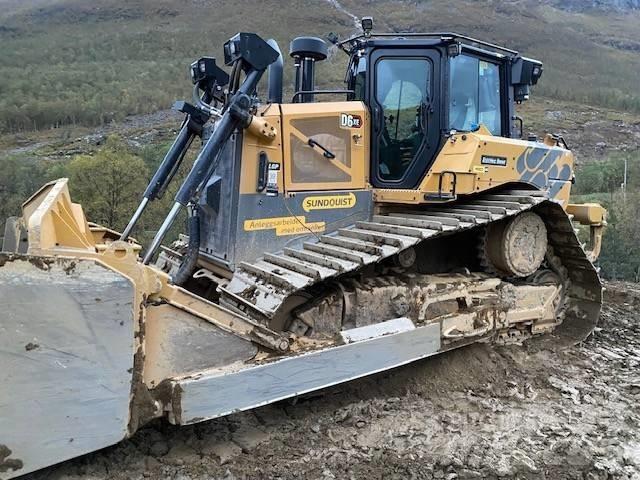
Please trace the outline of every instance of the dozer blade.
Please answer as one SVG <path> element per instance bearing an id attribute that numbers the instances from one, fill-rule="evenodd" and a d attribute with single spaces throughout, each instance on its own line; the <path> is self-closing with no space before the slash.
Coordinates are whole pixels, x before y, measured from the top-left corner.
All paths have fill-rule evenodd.
<path id="1" fill-rule="evenodd" d="M 134 331 L 133 286 L 127 278 L 90 260 L 66 259 L 49 259 L 42 257 L 18 257 L 0 254 L 0 376 L 0 478 L 4 479 L 23 474 L 114 444 L 127 436 L 134 358 Z"/>
<path id="2" fill-rule="evenodd" d="M 409 363 L 438 353 L 441 349 L 439 324 L 417 327 L 408 319 L 399 318 L 368 327 L 343 332 L 343 344 L 331 344 L 305 352 L 260 361 L 251 342 L 223 331 L 210 323 L 170 304 L 148 305 L 142 309 L 135 302 L 135 284 L 127 277 L 94 259 L 41 257 L 0 254 L 0 307 L 3 313 L 0 340 L 0 381 L 3 387 L 0 391 L 0 480 L 10 479 L 112 445 L 129 436 L 148 419 L 164 416 L 172 423 L 180 425 L 195 423 L 292 397 Z M 143 332 L 139 328 L 139 316 L 145 317 Z"/>

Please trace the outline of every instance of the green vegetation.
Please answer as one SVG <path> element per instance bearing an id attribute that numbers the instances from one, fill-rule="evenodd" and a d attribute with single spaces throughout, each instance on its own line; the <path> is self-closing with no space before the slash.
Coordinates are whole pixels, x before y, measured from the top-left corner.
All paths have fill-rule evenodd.
<path id="1" fill-rule="evenodd" d="M 236 2 L 221 0 L 214 3 L 170 0 L 105 0 L 98 3 L 81 0 L 42 1 L 7 3 L 0 16 L 0 133 L 47 129 L 64 125 L 102 125 L 129 115 L 150 112 L 169 107 L 175 98 L 190 98 L 187 64 L 201 55 L 221 55 L 221 44 L 237 31 L 255 31 L 278 40 L 286 57 L 289 40 L 300 34 L 324 36 L 333 31 L 345 36 L 354 32 L 353 19 L 328 1 L 311 3 L 299 0 L 284 3 L 277 0 Z M 557 9 L 550 5 L 527 2 L 457 2 L 455 7 L 443 0 L 408 2 L 381 0 L 374 4 L 343 0 L 342 6 L 357 15 L 374 14 L 379 31 L 455 30 L 515 48 L 545 61 L 545 74 L 535 94 L 555 98 L 640 112 L 640 94 L 637 89 L 640 57 L 633 48 L 640 47 L 640 11 L 573 13 Z M 319 67 L 319 84 L 340 86 L 347 57 L 338 52 Z M 288 62 L 286 86 L 291 84 L 292 62 Z"/>
<path id="2" fill-rule="evenodd" d="M 140 199 L 140 192 L 144 191 L 149 172 L 142 158 L 132 154 L 122 147 L 116 138 L 110 138 L 105 148 L 95 155 L 78 155 L 64 167 L 66 171 L 75 198 L 82 199 L 81 203 L 93 222 L 105 225 L 122 228 L 130 217 Z"/>
<path id="3" fill-rule="evenodd" d="M 333 29 L 345 34 L 344 21 L 314 22 L 313 18 L 325 18 L 335 13 L 329 5 L 308 6 L 303 2 L 287 2 L 288 19 L 283 23 L 275 17 L 285 12 L 278 1 L 233 2 L 226 0 L 216 2 L 215 7 L 174 1 L 133 1 L 109 0 L 98 3 L 75 0 L 59 0 L 44 6 L 0 14 L 0 132 L 17 132 L 54 128 L 66 125 L 102 125 L 121 120 L 128 115 L 152 112 L 170 107 L 175 99 L 191 98 L 191 86 L 188 75 L 188 65 L 202 55 L 216 55 L 222 64 L 222 43 L 238 31 L 258 31 L 266 37 L 276 36 L 286 56 L 289 41 L 294 35 L 309 34 L 324 35 Z M 341 65 L 334 73 L 331 67 L 322 72 L 327 82 L 340 83 L 345 66 Z M 294 17 L 302 11 L 310 17 L 304 23 Z M 290 27 L 284 33 L 281 26 L 288 23 Z M 292 68 L 287 68 L 287 75 L 291 78 Z M 342 64 L 347 57 L 340 54 Z M 256 10 L 267 16 L 255 15 Z"/>
<path id="4" fill-rule="evenodd" d="M 574 200 L 580 202 L 599 202 L 608 209 L 607 226 L 603 241 L 603 247 L 599 262 L 605 278 L 640 281 L 640 154 L 621 153 L 611 156 L 603 161 L 587 164 L 576 173 L 577 179 Z M 627 164 L 627 179 L 626 194 L 621 188 L 624 176 L 625 160 Z"/>
<path id="5" fill-rule="evenodd" d="M 94 155 L 78 155 L 68 161 L 48 161 L 18 156 L 0 158 L 0 226 L 8 216 L 21 216 L 21 204 L 46 182 L 65 177 L 69 178 L 69 187 L 73 201 L 81 204 L 89 220 L 119 231 L 123 229 L 138 205 L 151 174 L 157 167 L 169 145 L 162 144 L 135 150 L 129 147 L 116 136 L 112 136 Z M 191 155 L 177 174 L 177 178 L 163 197 L 148 208 L 134 233 L 139 240 L 145 242 L 150 240 L 169 209 L 182 176 L 190 165 Z M 169 236 L 170 241 L 184 228 L 184 223 L 178 223 Z"/>
<path id="6" fill-rule="evenodd" d="M 7 217 L 20 214 L 20 210 L 21 204 L 41 187 L 45 182 L 50 180 L 60 166 L 56 163 L 39 160 L 27 161 L 25 157 L 20 156 L 4 157 L 0 157 L 0 219 L 3 223 Z M 4 230 L 0 230 L 1 235 Z"/>

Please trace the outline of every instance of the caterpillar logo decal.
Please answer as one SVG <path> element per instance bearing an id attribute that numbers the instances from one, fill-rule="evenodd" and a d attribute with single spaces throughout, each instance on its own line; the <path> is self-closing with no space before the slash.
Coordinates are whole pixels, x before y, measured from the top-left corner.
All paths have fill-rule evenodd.
<path id="1" fill-rule="evenodd" d="M 352 193 L 341 195 L 317 196 L 311 196 L 304 199 L 302 205 L 303 210 L 307 212 L 314 210 L 333 209 L 342 209 L 353 208 L 356 203 L 356 196 Z"/>
<path id="2" fill-rule="evenodd" d="M 362 127 L 362 118 L 360 115 L 356 115 L 344 113 L 340 113 L 340 127 L 349 129 L 358 128 Z"/>

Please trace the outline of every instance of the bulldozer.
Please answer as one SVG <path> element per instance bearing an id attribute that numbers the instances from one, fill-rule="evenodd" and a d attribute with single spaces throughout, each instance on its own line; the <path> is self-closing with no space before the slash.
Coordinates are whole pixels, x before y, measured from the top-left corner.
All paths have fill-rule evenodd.
<path id="1" fill-rule="evenodd" d="M 71 201 L 66 178 L 45 185 L 23 204 L 22 216 L 7 220 L 0 262 L 0 479 L 13 478 L 120 442 L 154 419 L 188 425 L 300 396 L 477 342 L 501 343 L 527 342 L 553 349 L 583 341 L 595 328 L 602 300 L 602 286 L 595 263 L 599 253 L 607 214 L 599 204 L 570 204 L 575 158 L 562 135 L 526 136 L 515 106 L 527 100 L 544 71 L 542 63 L 504 47 L 455 33 L 374 33 L 372 18 L 364 17 L 361 31 L 347 39 L 298 37 L 289 44 L 295 70 L 295 89 L 290 101 L 283 101 L 283 57 L 277 42 L 243 31 L 224 43 L 224 69 L 211 57 L 202 57 L 190 65 L 193 100 L 174 104 L 185 120 L 122 233 L 88 221 L 80 205 Z M 147 206 L 164 195 L 183 163 L 186 171 L 171 208 L 149 245 L 142 245 L 132 236 Z M 343 51 L 348 57 L 344 89 L 317 89 L 316 64 Z M 201 143 L 192 167 L 183 160 L 193 143 Z M 186 226 L 177 240 L 168 236 L 180 223 Z"/>

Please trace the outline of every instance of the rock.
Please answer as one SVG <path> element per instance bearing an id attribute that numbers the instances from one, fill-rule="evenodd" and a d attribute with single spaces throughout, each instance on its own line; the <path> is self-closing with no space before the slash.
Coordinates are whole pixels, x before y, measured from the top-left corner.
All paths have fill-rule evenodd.
<path id="1" fill-rule="evenodd" d="M 480 468 L 482 465 L 482 458 L 479 456 L 475 454 L 471 454 L 467 457 L 466 462 L 466 464 L 471 467 L 475 469 Z"/>
<path id="2" fill-rule="evenodd" d="M 522 451 L 517 450 L 512 453 L 512 462 L 518 470 L 525 471 L 531 473 L 538 473 L 539 470 L 536 466 L 534 461 Z"/>
<path id="3" fill-rule="evenodd" d="M 163 459 L 165 462 L 173 465 L 180 466 L 186 464 L 190 465 L 196 463 L 200 460 L 200 457 L 194 449 L 186 444 L 182 443 L 183 444 L 178 444 L 171 448 L 169 452 L 165 456 Z"/>
<path id="4" fill-rule="evenodd" d="M 192 477 L 187 475 L 183 473 L 178 473 L 174 478 L 174 480 L 192 480 Z"/>
<path id="5" fill-rule="evenodd" d="M 150 454 L 156 457 L 165 456 L 169 451 L 169 446 L 167 442 L 163 440 L 158 440 L 152 444 L 149 450 Z"/>
<path id="6" fill-rule="evenodd" d="M 144 465 L 146 470 L 152 470 L 158 468 L 162 464 L 154 457 L 149 455 L 144 458 Z"/>
<path id="7" fill-rule="evenodd" d="M 265 432 L 255 427 L 244 425 L 232 434 L 232 440 L 243 449 L 246 453 L 260 444 L 265 442 L 269 439 L 269 435 Z"/>
<path id="8" fill-rule="evenodd" d="M 321 429 L 321 428 L 319 424 L 315 424 L 310 427 L 311 431 L 315 433 L 319 433 Z"/>
<path id="9" fill-rule="evenodd" d="M 511 464 L 509 457 L 502 456 L 496 463 L 493 468 L 495 474 L 499 477 L 506 477 L 515 475 L 517 473 L 517 469 Z"/>
<path id="10" fill-rule="evenodd" d="M 338 423 L 344 422 L 351 417 L 351 413 L 348 409 L 344 408 L 344 409 L 337 411 L 334 415 L 334 420 L 337 424 Z"/>
<path id="11" fill-rule="evenodd" d="M 445 468 L 448 467 L 453 464 L 453 458 L 452 458 L 448 456 L 443 458 L 441 458 L 439 464 L 440 462 L 441 467 Z"/>
<path id="12" fill-rule="evenodd" d="M 221 440 L 219 441 L 213 442 L 203 447 L 202 452 L 205 456 L 215 455 L 219 460 L 220 464 L 223 465 L 242 453 L 241 447 L 232 441 L 225 441 Z"/>
<path id="13" fill-rule="evenodd" d="M 332 480 L 336 478 L 334 474 L 328 469 L 324 469 L 322 473 L 322 479 L 325 480 Z"/>
<path id="14" fill-rule="evenodd" d="M 545 114 L 545 119 L 550 120 L 559 120 L 563 119 L 564 115 L 563 112 L 559 111 L 547 111 Z"/>
<path id="15" fill-rule="evenodd" d="M 474 479 L 482 478 L 482 474 L 479 472 L 474 470 L 464 469 L 463 469 L 458 472 L 458 476 L 461 480 Z"/>
<path id="16" fill-rule="evenodd" d="M 607 480 L 609 474 L 605 471 L 591 471 L 586 474 L 585 479 L 586 480 Z"/>
<path id="17" fill-rule="evenodd" d="M 640 443 L 636 443 L 624 447 L 623 459 L 625 464 L 640 467 Z"/>
<path id="18" fill-rule="evenodd" d="M 227 469 L 223 477 L 221 477 L 221 480 L 236 480 L 236 476 L 229 470 Z"/>
<path id="19" fill-rule="evenodd" d="M 557 377 L 551 375 L 548 379 L 549 383 L 555 388 L 561 391 L 564 395 L 570 397 L 574 404 L 579 405 L 580 403 L 580 394 L 579 390 L 571 386 Z"/>

